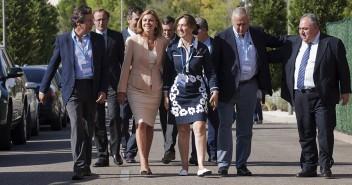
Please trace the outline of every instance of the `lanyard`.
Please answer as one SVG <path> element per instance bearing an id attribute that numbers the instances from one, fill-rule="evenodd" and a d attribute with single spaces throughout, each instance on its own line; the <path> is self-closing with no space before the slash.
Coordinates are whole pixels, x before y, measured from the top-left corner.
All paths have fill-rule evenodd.
<path id="1" fill-rule="evenodd" d="M 241 49 L 245 55 L 246 58 L 248 58 L 248 55 L 249 47 L 251 44 L 249 40 L 249 34 L 245 34 L 244 38 L 245 42 L 243 45 L 242 43 L 239 35 L 237 35 L 237 39 L 235 39 L 237 44 L 237 45 L 241 46 Z"/>
<path id="2" fill-rule="evenodd" d="M 87 61 L 86 54 L 88 54 L 90 41 L 90 34 L 89 37 L 86 45 L 87 45 L 88 48 L 87 48 L 86 52 L 84 52 L 84 48 L 80 48 L 82 47 L 79 45 L 74 37 L 72 37 L 73 42 L 74 40 L 75 45 L 77 45 L 81 53 L 86 59 Z"/>
<path id="3" fill-rule="evenodd" d="M 194 46 L 190 46 L 190 52 L 188 56 L 188 58 L 185 64 L 183 54 L 183 49 L 181 46 L 180 50 L 182 63 L 182 72 L 186 67 L 186 73 L 189 73 L 189 63 L 193 55 L 194 48 L 192 47 Z"/>

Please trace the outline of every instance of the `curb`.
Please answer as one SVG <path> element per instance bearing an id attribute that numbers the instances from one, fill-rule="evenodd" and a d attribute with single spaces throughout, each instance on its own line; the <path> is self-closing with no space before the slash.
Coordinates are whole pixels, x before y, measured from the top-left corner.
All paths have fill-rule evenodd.
<path id="1" fill-rule="evenodd" d="M 288 115 L 288 112 L 276 111 L 263 111 L 263 118 L 265 122 L 276 123 L 296 123 L 296 119 L 295 114 L 291 115 Z M 334 138 L 341 141 L 351 144 L 352 144 L 352 135 L 349 135 L 339 131 L 334 130 Z"/>

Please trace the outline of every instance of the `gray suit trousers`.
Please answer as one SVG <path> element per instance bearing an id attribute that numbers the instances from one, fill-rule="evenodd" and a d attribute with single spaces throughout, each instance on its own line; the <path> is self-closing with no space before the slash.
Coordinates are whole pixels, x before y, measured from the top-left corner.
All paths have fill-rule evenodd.
<path id="1" fill-rule="evenodd" d="M 93 80 L 75 80 L 75 84 L 73 92 L 68 101 L 66 105 L 66 108 L 69 115 L 71 126 L 71 146 L 74 163 L 74 167 L 73 168 L 74 172 L 79 172 L 87 168 L 91 165 L 92 149 L 92 139 L 94 127 L 94 119 L 95 115 L 96 105 L 93 93 Z"/>

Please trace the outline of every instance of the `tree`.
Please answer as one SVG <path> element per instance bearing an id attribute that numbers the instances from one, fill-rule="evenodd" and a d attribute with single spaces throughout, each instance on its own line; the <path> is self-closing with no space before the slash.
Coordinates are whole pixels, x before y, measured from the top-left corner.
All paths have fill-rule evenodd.
<path id="1" fill-rule="evenodd" d="M 283 34 L 287 34 L 286 28 L 287 26 L 286 16 L 287 14 L 286 7 L 286 3 L 281 0 L 257 0 L 253 2 L 253 6 L 250 9 L 250 14 L 251 24 L 259 25 L 268 33 L 274 35 Z M 273 89 L 276 90 L 280 88 L 281 82 L 281 64 L 276 64 L 274 65 L 270 65 L 270 71 L 272 82 Z"/>
<path id="2" fill-rule="evenodd" d="M 31 48 L 31 44 L 33 40 L 32 36 L 29 31 L 31 28 L 31 24 L 32 16 L 27 12 L 30 12 L 30 8 L 32 4 L 32 1 L 20 0 L 7 0 L 6 3 L 6 33 L 6 47 L 12 57 L 14 61 L 17 65 L 21 65 L 30 61 L 30 52 Z M 2 39 L 2 34 L 1 37 Z"/>
<path id="3" fill-rule="evenodd" d="M 57 20 L 58 14 L 55 7 L 47 3 L 47 0 L 34 0 L 32 8 L 30 12 L 33 18 L 32 23 L 32 29 L 29 30 L 31 35 L 32 35 L 33 41 L 31 44 L 31 51 L 28 53 L 31 53 L 31 61 L 28 61 L 27 64 L 46 64 L 49 60 L 52 53 L 52 46 L 54 42 L 54 39 L 58 31 L 57 25 Z"/>
<path id="4" fill-rule="evenodd" d="M 143 10 L 150 2 L 150 0 L 125 0 L 124 3 L 126 6 L 126 7 L 135 6 L 141 7 Z"/>
<path id="5" fill-rule="evenodd" d="M 347 0 L 347 5 L 344 9 L 343 15 L 345 16 L 343 17 L 351 17 L 352 15 L 352 0 Z"/>
<path id="6" fill-rule="evenodd" d="M 86 1 L 84 0 L 60 0 L 57 6 L 57 9 L 59 14 L 58 23 L 59 33 L 63 33 L 72 30 L 71 22 L 70 19 L 73 11 L 75 7 L 82 5 L 87 5 Z"/>
<path id="7" fill-rule="evenodd" d="M 177 1 L 167 0 L 151 0 L 150 4 L 145 8 L 151 9 L 156 11 L 161 19 L 164 17 L 169 16 L 176 18 L 180 16 L 185 13 L 191 14 L 196 17 L 202 17 L 207 19 L 209 27 L 209 34 L 212 36 L 217 32 L 231 25 L 231 19 L 230 21 L 231 14 L 233 9 L 239 5 L 240 0 L 181 0 Z"/>
<path id="8" fill-rule="evenodd" d="M 51 46 L 53 43 L 53 39 L 57 32 L 56 22 L 57 18 L 57 14 L 56 9 L 45 0 L 6 0 L 6 47 L 17 65 L 30 64 L 43 64 L 47 62 L 49 57 L 51 54 Z"/>
<path id="9" fill-rule="evenodd" d="M 343 12 L 344 8 L 348 5 L 346 0 L 327 0 L 323 1 L 319 0 L 308 0 L 310 1 L 302 0 L 291 0 L 290 3 L 290 13 L 288 17 L 289 26 L 292 31 L 292 34 L 298 34 L 298 29 L 300 18 L 303 14 L 307 13 L 311 13 L 315 14 L 318 18 L 320 27 L 320 30 L 324 33 L 326 29 L 325 26 L 327 22 L 332 22 L 343 19 Z"/>

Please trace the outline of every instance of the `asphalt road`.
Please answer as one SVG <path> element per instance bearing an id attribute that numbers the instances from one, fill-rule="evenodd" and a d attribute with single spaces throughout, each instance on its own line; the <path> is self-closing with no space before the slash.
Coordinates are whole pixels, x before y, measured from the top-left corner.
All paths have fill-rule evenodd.
<path id="1" fill-rule="evenodd" d="M 295 123 L 284 123 L 272 122 L 264 119 L 264 124 L 260 125 L 254 125 L 254 132 L 252 149 L 252 153 L 249 161 L 248 168 L 253 172 L 254 176 L 250 177 L 239 177 L 235 175 L 236 169 L 232 166 L 229 170 L 229 176 L 225 177 L 220 177 L 217 173 L 217 166 L 211 164 L 206 162 L 207 167 L 213 171 L 213 175 L 205 177 L 196 177 L 197 167 L 191 166 L 189 170 L 190 175 L 186 177 L 181 177 L 177 175 L 181 167 L 180 158 L 177 151 L 176 160 L 167 165 L 160 162 L 163 155 L 163 139 L 160 124 L 156 124 L 154 138 L 150 156 L 150 163 L 153 176 L 146 178 L 140 176 L 138 163 L 132 164 L 125 163 L 120 167 L 116 166 L 110 157 L 110 167 L 98 168 L 91 167 L 94 176 L 86 177 L 81 181 L 71 181 L 72 169 L 72 157 L 70 147 L 70 127 L 65 128 L 61 131 L 52 131 L 48 128 L 42 128 L 39 136 L 31 138 L 26 145 L 14 145 L 12 151 L 0 151 L 0 185 L 12 185 L 81 184 L 93 184 L 110 185 L 117 184 L 156 185 L 172 184 L 179 185 L 231 184 L 248 185 L 315 185 L 319 184 L 330 185 L 335 185 L 352 184 L 352 148 L 351 144 L 336 140 L 334 154 L 335 164 L 332 169 L 333 177 L 328 180 L 322 177 L 310 178 L 296 178 L 295 174 L 300 171 L 299 163 L 300 149 L 298 142 L 298 135 Z M 96 151 L 93 147 L 93 163 L 95 162 Z"/>

